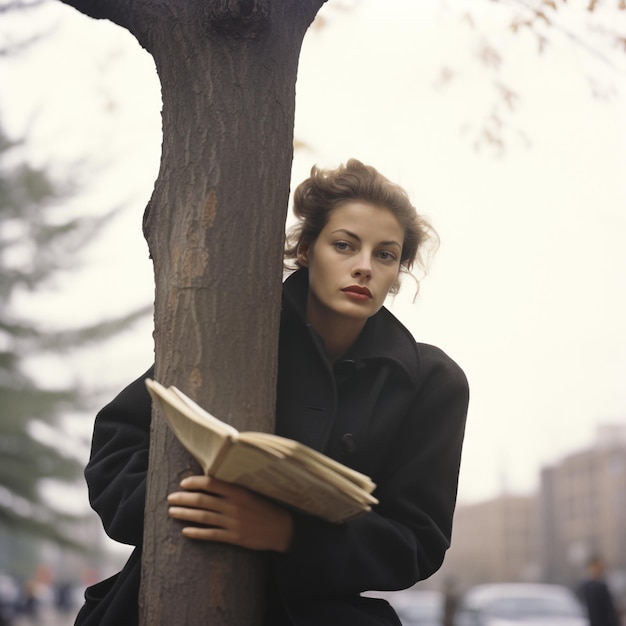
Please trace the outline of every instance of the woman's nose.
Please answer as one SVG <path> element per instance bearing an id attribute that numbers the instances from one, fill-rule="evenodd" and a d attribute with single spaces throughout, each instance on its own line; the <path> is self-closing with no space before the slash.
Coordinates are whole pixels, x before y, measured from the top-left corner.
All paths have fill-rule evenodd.
<path id="1" fill-rule="evenodd" d="M 352 275 L 354 277 L 371 277 L 372 271 L 371 261 L 369 255 L 359 255 L 355 260 L 355 265 L 353 266 Z"/>

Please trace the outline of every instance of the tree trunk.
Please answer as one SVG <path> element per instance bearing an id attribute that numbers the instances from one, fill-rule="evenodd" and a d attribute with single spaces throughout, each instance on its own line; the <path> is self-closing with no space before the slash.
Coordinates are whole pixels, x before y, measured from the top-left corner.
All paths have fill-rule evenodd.
<path id="1" fill-rule="evenodd" d="M 292 156 L 295 85 L 299 52 L 304 33 L 325 0 L 189 0 L 185 2 L 69 0 L 68 4 L 95 18 L 107 18 L 130 30 L 155 60 L 162 87 L 163 149 L 160 172 L 144 218 L 144 230 L 155 268 L 155 338 L 156 380 L 166 385 L 176 385 L 210 411 L 239 429 L 273 431 L 283 241 Z M 142 625 L 203 624 L 236 626 L 261 623 L 263 600 L 263 555 L 242 549 L 187 540 L 180 535 L 181 525 L 167 517 L 166 494 L 176 489 L 183 475 L 199 468 L 177 442 L 159 414 L 153 420 L 145 525 L 140 609 Z"/>

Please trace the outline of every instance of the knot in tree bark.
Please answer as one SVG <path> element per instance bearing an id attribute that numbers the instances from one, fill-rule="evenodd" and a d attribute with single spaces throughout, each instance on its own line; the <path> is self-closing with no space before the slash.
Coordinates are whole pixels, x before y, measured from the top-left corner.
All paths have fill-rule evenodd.
<path id="1" fill-rule="evenodd" d="M 209 27 L 213 30 L 235 37 L 254 37 L 259 33 L 264 30 L 269 20 L 271 0 L 213 0 L 208 2 L 206 9 Z"/>

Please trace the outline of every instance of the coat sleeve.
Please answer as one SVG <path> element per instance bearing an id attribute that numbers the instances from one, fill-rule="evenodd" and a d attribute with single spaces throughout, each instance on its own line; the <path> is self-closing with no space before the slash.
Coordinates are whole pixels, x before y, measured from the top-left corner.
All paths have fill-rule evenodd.
<path id="1" fill-rule="evenodd" d="M 389 470 L 379 483 L 375 494 L 381 503 L 372 511 L 340 525 L 333 524 L 305 515 L 296 515 L 294 541 L 288 554 L 275 556 L 278 584 L 287 594 L 303 597 L 353 594 L 371 590 L 396 590 L 409 587 L 419 580 L 427 578 L 439 568 L 450 543 L 469 393 L 467 381 L 461 369 L 441 351 L 426 345 L 422 360 L 422 376 L 412 409 L 399 432 L 389 458 Z"/>
<path id="2" fill-rule="evenodd" d="M 85 470 L 85 476 L 88 487 L 90 504 L 100 517 L 106 532 L 113 539 L 119 542 L 136 546 L 141 546 L 143 534 L 143 523 L 150 436 L 151 408 L 150 398 L 144 383 L 145 378 L 154 376 L 152 368 L 127 387 L 98 413 L 95 421 L 90 458 Z"/>

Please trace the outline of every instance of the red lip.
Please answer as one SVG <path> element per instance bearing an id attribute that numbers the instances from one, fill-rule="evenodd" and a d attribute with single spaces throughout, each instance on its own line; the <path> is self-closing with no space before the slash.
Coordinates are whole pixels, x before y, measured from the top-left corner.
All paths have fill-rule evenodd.
<path id="1" fill-rule="evenodd" d="M 372 298 L 372 294 L 368 288 L 356 285 L 352 285 L 340 290 L 344 292 L 357 294 L 362 296 L 366 296 L 371 299 Z"/>

